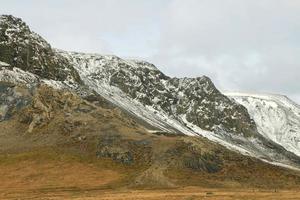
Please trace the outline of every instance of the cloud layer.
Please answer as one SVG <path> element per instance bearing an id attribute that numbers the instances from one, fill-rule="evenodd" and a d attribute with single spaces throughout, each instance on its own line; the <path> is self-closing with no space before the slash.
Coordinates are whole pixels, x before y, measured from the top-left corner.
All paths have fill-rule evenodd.
<path id="1" fill-rule="evenodd" d="M 36 32 L 40 33 L 56 47 L 69 50 L 117 54 L 124 57 L 135 57 L 149 60 L 159 66 L 168 76 L 198 76 L 205 75 L 210 76 L 221 90 L 233 91 L 254 91 L 287 94 L 300 104 L 300 85 L 298 81 L 300 76 L 300 1 L 290 0 L 187 0 L 156 0 L 152 1 L 130 0 L 102 0 L 98 1 L 60 0 L 45 1 L 31 0 L 22 2 L 15 0 L 3 0 L 1 4 L 0 13 L 9 13 L 23 18 Z"/>

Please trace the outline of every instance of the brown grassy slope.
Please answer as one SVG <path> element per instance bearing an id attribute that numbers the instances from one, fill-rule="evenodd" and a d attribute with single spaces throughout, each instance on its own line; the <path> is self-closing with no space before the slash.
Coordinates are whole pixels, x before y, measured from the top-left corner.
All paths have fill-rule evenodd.
<path id="1" fill-rule="evenodd" d="M 300 182 L 299 172 L 284 169 L 264 163 L 256 159 L 244 156 L 228 150 L 221 146 L 201 137 L 176 136 L 168 134 L 153 134 L 146 132 L 143 127 L 117 109 L 104 108 L 82 99 L 76 95 L 66 91 L 58 91 L 45 86 L 40 86 L 31 94 L 32 103 L 13 114 L 11 118 L 0 123 L 0 172 L 0 190 L 10 196 L 17 191 L 28 192 L 44 192 L 54 194 L 67 191 L 73 193 L 111 188 L 172 188 L 192 186 L 216 188 L 242 188 L 249 187 L 274 189 L 279 188 L 293 189 L 299 188 Z M 24 92 L 25 88 L 15 88 Z"/>

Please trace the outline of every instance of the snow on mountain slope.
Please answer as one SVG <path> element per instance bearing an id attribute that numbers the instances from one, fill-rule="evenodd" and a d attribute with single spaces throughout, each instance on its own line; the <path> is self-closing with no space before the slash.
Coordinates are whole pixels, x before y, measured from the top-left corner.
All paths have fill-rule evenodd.
<path id="1" fill-rule="evenodd" d="M 5 68 L 1 69 L 0 67 L 0 81 L 7 82 L 9 82 L 17 84 L 22 84 L 29 85 L 34 84 L 37 82 L 38 78 L 37 76 L 29 72 L 24 71 L 18 68 L 13 68 L 10 70 Z"/>
<path id="2" fill-rule="evenodd" d="M 0 67 L 3 66 L 4 67 L 8 67 L 10 65 L 4 62 L 0 61 Z"/>
<path id="3" fill-rule="evenodd" d="M 258 127 L 258 131 L 265 137 L 279 144 L 288 150 L 300 156 L 300 107 L 295 103 L 286 97 L 280 95 L 260 94 L 238 93 L 227 93 L 227 95 L 235 99 L 239 103 L 243 105 L 247 108 L 249 113 L 252 117 L 256 123 Z"/>
<path id="4" fill-rule="evenodd" d="M 70 60 L 74 67 L 79 73 L 81 78 L 89 87 L 93 89 L 102 96 L 114 104 L 122 108 L 126 111 L 144 120 L 151 125 L 156 128 L 160 129 L 162 131 L 171 132 L 178 131 L 187 134 L 191 132 L 176 120 L 171 118 L 164 112 L 156 113 L 154 109 L 150 106 L 145 106 L 140 102 L 131 98 L 119 88 L 111 84 L 111 79 L 113 75 L 120 71 L 120 67 L 125 63 L 129 65 L 134 69 L 140 68 L 142 66 L 137 64 L 133 61 L 126 61 L 114 56 L 109 55 L 87 54 L 75 53 L 59 51 L 59 52 Z M 128 69 L 124 68 L 123 70 L 128 70 L 125 72 L 130 73 Z M 151 69 L 158 70 L 151 66 Z M 148 64 L 144 66 L 148 69 Z"/>
<path id="5" fill-rule="evenodd" d="M 178 115 L 185 115 L 187 120 L 193 124 L 207 131 L 224 130 L 237 134 L 243 134 L 247 136 L 252 136 L 256 134 L 256 129 L 255 124 L 251 119 L 246 109 L 220 93 L 209 78 L 204 76 L 196 78 L 171 78 L 165 75 L 161 72 L 152 64 L 142 61 L 125 60 L 115 56 L 106 56 L 94 54 L 73 53 L 59 51 L 57 52 L 67 58 L 72 65 L 77 71 L 84 83 L 115 104 L 119 104 L 127 110 L 135 109 L 141 107 L 141 111 L 150 109 L 168 117 L 162 117 L 163 121 L 171 118 L 181 121 Z M 142 116 L 140 110 L 134 110 L 135 114 Z M 128 106 L 134 102 L 135 106 Z M 167 122 L 167 124 L 173 124 L 173 122 Z M 169 128 L 164 127 L 165 132 Z"/>

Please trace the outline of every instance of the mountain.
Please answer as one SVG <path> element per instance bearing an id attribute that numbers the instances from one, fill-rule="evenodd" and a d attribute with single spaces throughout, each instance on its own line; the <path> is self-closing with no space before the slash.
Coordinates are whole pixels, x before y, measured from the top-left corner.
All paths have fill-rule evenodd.
<path id="1" fill-rule="evenodd" d="M 262 135 L 258 132 L 255 124 L 244 107 L 219 92 L 209 78 L 204 76 L 197 78 L 171 78 L 163 74 L 152 64 L 142 61 L 125 60 L 115 56 L 106 56 L 95 54 L 89 54 L 69 52 L 57 50 L 57 52 L 67 58 L 78 72 L 82 80 L 89 88 L 94 90 L 106 99 L 134 116 L 147 122 L 154 131 L 178 132 L 190 135 L 201 135 L 219 143 L 229 148 L 273 163 L 293 165 L 289 160 L 298 163 L 298 158 L 277 144 Z"/>
<path id="2" fill-rule="evenodd" d="M 6 63 L 10 67 L 4 67 L 0 74 L 2 80 L 32 85 L 33 84 L 45 83 L 59 89 L 67 89 L 75 92 L 84 98 L 99 95 L 133 117 L 147 125 L 150 131 L 161 131 L 180 134 L 199 135 L 206 137 L 236 151 L 262 159 L 268 162 L 294 166 L 298 166 L 298 157 L 263 135 L 259 133 L 255 123 L 248 114 L 246 108 L 220 93 L 208 77 L 190 78 L 172 78 L 165 75 L 152 64 L 143 61 L 125 60 L 116 56 L 67 52 L 54 49 L 42 38 L 35 33 L 20 19 L 10 16 L 3 15 L 0 19 L 1 43 L 1 62 Z"/>
<path id="3" fill-rule="evenodd" d="M 294 153 L 300 157 L 300 106 L 295 103 L 289 99 L 285 96 L 279 95 L 263 94 L 231 93 L 225 94 L 232 98 L 242 105 L 246 107 L 250 115 L 254 120 L 258 128 L 258 131 L 265 137 L 279 144 L 289 151 Z"/>
<path id="4" fill-rule="evenodd" d="M 166 76 L 153 64 L 143 61 L 123 59 L 113 55 L 105 55 L 70 52 L 52 48 L 44 39 L 32 31 L 21 19 L 8 15 L 1 15 L 0 20 L 0 128 L 0 151 L 4 155 L 25 153 L 19 157 L 31 158 L 36 156 L 43 161 L 48 159 L 48 154 L 54 155 L 55 162 L 85 162 L 97 163 L 106 169 L 113 165 L 113 169 L 124 176 L 117 185 L 168 187 L 195 185 L 208 185 L 228 186 L 234 184 L 245 186 L 290 186 L 300 184 L 300 178 L 295 170 L 300 168 L 300 159 L 297 149 L 297 143 L 299 108 L 295 105 L 279 100 L 273 108 L 281 120 L 281 113 L 288 114 L 284 127 L 275 127 L 272 120 L 273 112 L 268 106 L 273 104 L 264 100 L 257 107 L 253 99 L 222 94 L 208 77 L 204 76 L 196 78 L 179 78 Z M 267 128 L 259 119 L 258 115 L 269 121 Z M 13 163 L 10 156 L 3 156 L 4 163 Z M 277 166 L 283 166 L 289 169 L 283 169 Z M 107 168 L 103 163 L 109 163 Z"/>
<path id="5" fill-rule="evenodd" d="M 185 129 L 180 127 L 173 127 L 174 120 L 181 122 L 186 121 L 196 125 L 205 130 L 212 131 L 220 129 L 237 133 L 253 135 L 256 130 L 255 124 L 251 120 L 245 108 L 230 100 L 219 92 L 208 77 L 178 79 L 168 77 L 161 72 L 152 64 L 142 61 L 138 61 L 124 60 L 115 56 L 108 56 L 73 53 L 58 51 L 58 53 L 66 57 L 79 73 L 84 83 L 110 101 L 142 118 L 149 113 L 157 112 L 154 117 L 148 116 L 149 123 L 166 131 L 174 129 L 181 132 Z M 159 114 L 163 117 L 157 122 L 152 122 Z M 160 126 L 161 121 L 167 121 Z M 140 111 L 135 109 L 141 107 Z"/>

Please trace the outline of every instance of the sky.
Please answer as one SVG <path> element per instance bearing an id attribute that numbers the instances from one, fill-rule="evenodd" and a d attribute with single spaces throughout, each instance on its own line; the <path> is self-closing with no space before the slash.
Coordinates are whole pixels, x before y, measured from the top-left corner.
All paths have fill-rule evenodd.
<path id="1" fill-rule="evenodd" d="M 296 0 L 150 0 L 42 0 L 0 0 L 0 14 L 11 14 L 24 20 L 33 30 L 41 35 L 54 47 L 65 50 L 106 54 L 114 54 L 120 57 L 142 59 L 153 63 L 168 76 L 185 77 L 196 77 L 204 75 L 210 77 L 217 87 L 222 91 L 273 93 L 286 95 L 300 104 L 300 1 Z"/>

